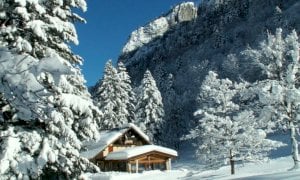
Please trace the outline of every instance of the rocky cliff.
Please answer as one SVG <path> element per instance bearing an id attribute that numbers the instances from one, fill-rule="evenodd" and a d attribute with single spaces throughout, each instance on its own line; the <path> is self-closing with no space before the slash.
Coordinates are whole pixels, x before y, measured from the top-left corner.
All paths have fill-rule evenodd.
<path id="1" fill-rule="evenodd" d="M 169 12 L 157 19 L 138 29 L 132 33 L 118 60 L 125 63 L 135 85 L 138 85 L 146 69 L 149 69 L 152 73 L 162 94 L 165 107 L 167 124 L 166 131 L 178 140 L 193 124 L 194 120 L 193 113 L 197 107 L 197 97 L 203 79 L 209 70 L 215 70 L 222 78 L 226 77 L 238 81 L 242 79 L 249 81 L 254 81 L 263 77 L 255 63 L 245 59 L 240 53 L 249 46 L 255 48 L 266 36 L 268 32 L 274 32 L 276 28 L 281 27 L 284 31 L 289 32 L 294 28 L 298 33 L 300 29 L 300 4 L 299 0 L 205 0 L 197 7 L 192 3 L 184 3 L 177 6 Z M 173 139 L 174 145 L 179 144 Z"/>
<path id="2" fill-rule="evenodd" d="M 184 3 L 177 6 L 169 12 L 162 16 L 154 20 L 145 26 L 139 28 L 131 33 L 131 35 L 128 41 L 125 45 L 122 51 L 122 54 L 127 54 L 138 49 L 147 44 L 151 41 L 156 38 L 162 37 L 169 29 L 173 27 L 179 23 L 187 21 L 190 21 L 196 18 L 197 14 L 197 9 L 194 4 L 195 3 L 189 2 L 188 3 Z"/>

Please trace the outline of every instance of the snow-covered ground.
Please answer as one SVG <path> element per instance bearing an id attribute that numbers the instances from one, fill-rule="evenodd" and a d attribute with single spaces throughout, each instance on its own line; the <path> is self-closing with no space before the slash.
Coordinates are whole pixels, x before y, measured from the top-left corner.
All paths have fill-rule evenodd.
<path id="1" fill-rule="evenodd" d="M 150 171 L 138 174 L 132 173 L 134 174 L 115 172 L 108 172 L 100 174 L 85 174 L 82 179 L 113 180 L 136 180 L 140 179 L 145 180 L 170 180 L 177 179 L 188 180 L 211 179 L 248 179 L 246 180 L 269 179 L 275 180 L 278 179 L 287 179 L 296 180 L 300 179 L 300 171 L 290 170 L 293 165 L 292 157 L 288 156 L 270 160 L 268 162 L 260 163 L 248 163 L 241 165 L 236 166 L 236 175 L 230 175 L 230 167 L 228 166 L 221 167 L 220 169 L 214 170 L 203 170 L 201 165 L 194 161 L 186 162 L 177 162 L 173 164 L 173 170 L 169 171 Z"/>
<path id="2" fill-rule="evenodd" d="M 183 179 L 193 180 L 204 179 L 299 179 L 300 175 L 300 171 L 291 171 L 290 169 L 293 165 L 292 157 L 288 156 L 271 160 L 269 162 L 259 163 L 248 163 L 241 165 L 236 166 L 236 175 L 230 175 L 230 167 L 228 166 L 221 167 L 220 169 L 214 170 L 201 171 L 194 169 L 188 169 L 189 173 Z"/>

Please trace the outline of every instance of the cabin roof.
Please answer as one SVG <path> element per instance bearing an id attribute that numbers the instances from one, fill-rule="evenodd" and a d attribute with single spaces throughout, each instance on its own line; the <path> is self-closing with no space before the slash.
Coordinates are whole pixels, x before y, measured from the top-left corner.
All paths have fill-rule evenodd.
<path id="1" fill-rule="evenodd" d="M 134 131 L 142 138 L 147 142 L 150 144 L 150 140 L 148 136 L 144 133 L 143 133 L 141 129 L 140 129 L 135 125 L 131 123 L 130 123 L 121 128 L 103 131 L 100 132 L 100 139 L 97 141 L 92 141 L 84 143 L 84 146 L 86 146 L 86 151 L 80 153 L 82 157 L 84 157 L 90 159 L 94 157 L 100 152 L 106 148 L 106 147 L 114 142 L 119 138 L 125 133 L 131 129 Z"/>
<path id="2" fill-rule="evenodd" d="M 138 146 L 122 150 L 109 153 L 106 157 L 105 160 L 126 160 L 131 158 L 134 157 L 151 152 L 159 152 L 164 154 L 169 155 L 172 157 L 176 157 L 178 156 L 177 151 L 176 151 L 172 149 L 155 145 L 146 145 L 142 146 Z"/>

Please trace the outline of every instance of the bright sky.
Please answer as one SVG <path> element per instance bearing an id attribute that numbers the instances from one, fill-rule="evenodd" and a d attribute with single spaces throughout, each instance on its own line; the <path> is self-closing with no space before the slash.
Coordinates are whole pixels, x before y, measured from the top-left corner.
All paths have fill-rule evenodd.
<path id="1" fill-rule="evenodd" d="M 109 58 L 116 62 L 122 48 L 132 31 L 143 25 L 164 13 L 168 12 L 171 8 L 179 3 L 184 2 L 184 0 L 87 0 L 88 8 L 87 12 L 81 15 L 87 20 L 87 24 L 81 24 L 77 23 L 76 26 L 79 39 L 79 46 L 73 47 L 73 51 L 84 58 L 83 72 L 88 86 L 94 85 L 102 76 L 104 65 Z M 194 0 L 194 2 L 199 2 L 199 0 Z"/>

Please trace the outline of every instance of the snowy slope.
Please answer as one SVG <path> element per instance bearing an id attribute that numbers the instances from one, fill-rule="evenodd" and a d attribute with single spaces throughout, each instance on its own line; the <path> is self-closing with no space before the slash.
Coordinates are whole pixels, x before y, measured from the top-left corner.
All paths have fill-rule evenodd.
<path id="1" fill-rule="evenodd" d="M 200 165 L 197 165 L 197 162 L 191 161 L 187 163 L 181 162 L 174 164 L 174 169 L 170 171 L 150 171 L 138 174 L 133 173 L 133 174 L 117 172 L 108 172 L 96 174 L 87 174 L 81 176 L 85 180 L 95 179 L 112 180 L 116 180 L 120 179 L 125 180 L 139 180 L 137 179 L 150 180 L 156 179 L 163 180 L 172 180 L 177 179 L 188 180 L 211 179 L 245 179 L 249 180 L 256 179 L 254 180 L 263 179 L 284 179 L 295 180 L 299 179 L 300 171 L 290 171 L 289 168 L 293 166 L 293 162 L 291 156 L 286 156 L 288 157 L 277 158 L 264 163 L 247 163 L 243 165 L 237 165 L 237 171 L 235 175 L 230 175 L 230 166 L 225 166 L 216 170 L 203 170 Z M 189 164 L 193 166 L 185 166 L 189 163 Z"/>
<path id="2" fill-rule="evenodd" d="M 212 170 L 200 172 L 198 171 L 190 171 L 188 175 L 184 178 L 183 179 L 195 180 L 208 178 L 213 179 L 283 179 L 292 178 L 300 175 L 300 171 L 291 171 L 289 170 L 293 165 L 292 157 L 288 156 L 286 157 L 278 158 L 265 163 L 245 163 L 247 164 L 237 166 L 237 170 L 235 175 L 230 175 L 230 168 L 229 166 L 225 166 L 217 170 Z M 296 178 L 294 179 L 300 179 L 298 178 L 300 177 Z"/>

